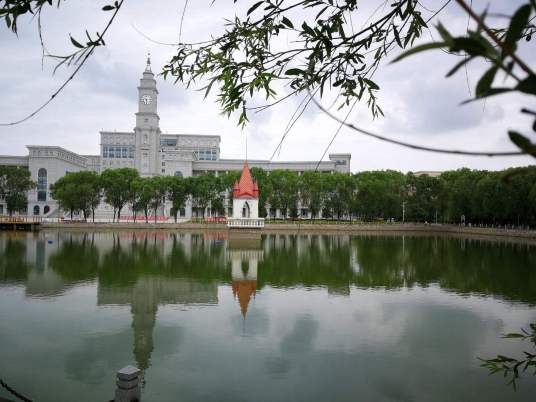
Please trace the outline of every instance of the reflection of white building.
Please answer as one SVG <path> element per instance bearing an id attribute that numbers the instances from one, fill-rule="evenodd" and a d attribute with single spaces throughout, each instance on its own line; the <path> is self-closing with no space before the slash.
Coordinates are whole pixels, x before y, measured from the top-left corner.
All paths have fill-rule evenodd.
<path id="1" fill-rule="evenodd" d="M 238 249 L 228 249 L 228 257 L 231 262 L 232 276 L 232 284 L 233 296 L 238 300 L 242 314 L 245 318 L 247 313 L 248 307 L 252 297 L 254 298 L 256 294 L 257 284 L 258 263 L 262 260 L 263 254 L 263 249 L 246 249 L 242 250 Z"/>
<path id="2" fill-rule="evenodd" d="M 28 166 L 32 178 L 37 184 L 37 189 L 29 192 L 28 214 L 44 216 L 54 216 L 57 205 L 50 195 L 50 185 L 68 172 L 87 170 L 101 172 L 106 169 L 127 167 L 136 169 L 143 176 L 174 175 L 187 177 L 209 172 L 219 173 L 242 170 L 244 160 L 220 159 L 220 135 L 172 134 L 162 133 L 160 126 L 160 119 L 157 112 L 158 96 L 157 84 L 148 58 L 138 89 L 138 111 L 136 115 L 136 125 L 132 131 L 100 131 L 100 155 L 79 155 L 58 146 L 27 146 L 29 152 L 28 156 L 0 156 L 0 165 Z M 301 172 L 316 169 L 316 161 L 273 162 L 265 160 L 249 160 L 251 167 L 259 167 L 266 170 L 285 169 Z M 325 172 L 350 172 L 351 154 L 329 154 L 330 161 L 322 162 L 317 170 Z M 191 206 L 180 212 L 182 217 L 191 217 Z M 0 214 L 6 213 L 5 203 L 0 199 Z M 163 213 L 169 215 L 170 204 Z"/>

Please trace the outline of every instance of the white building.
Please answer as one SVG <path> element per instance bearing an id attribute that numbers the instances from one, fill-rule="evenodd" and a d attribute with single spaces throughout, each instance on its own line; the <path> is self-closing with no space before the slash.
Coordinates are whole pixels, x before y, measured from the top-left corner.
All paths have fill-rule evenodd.
<path id="1" fill-rule="evenodd" d="M 0 156 L 0 165 L 28 166 L 32 178 L 37 184 L 37 189 L 28 193 L 28 214 L 43 216 L 58 216 L 58 205 L 50 196 L 50 185 L 67 173 L 84 170 L 91 170 L 101 172 L 106 169 L 125 167 L 135 168 L 142 176 L 173 175 L 187 177 L 208 172 L 218 173 L 232 171 L 240 171 L 245 161 L 238 159 L 220 159 L 220 143 L 221 139 L 219 135 L 175 134 L 163 134 L 160 129 L 160 119 L 157 112 L 158 98 L 157 82 L 151 69 L 149 58 L 138 87 L 138 110 L 134 130 L 122 132 L 101 131 L 100 155 L 80 155 L 58 146 L 46 146 L 28 145 L 28 156 Z M 316 169 L 317 161 L 303 161 L 275 162 L 264 160 L 248 160 L 250 166 L 262 168 L 266 170 L 285 169 L 301 172 Z M 351 153 L 329 154 L 330 161 L 321 162 L 317 170 L 325 172 L 350 172 Z M 106 217 L 111 216 L 111 209 L 103 207 L 99 212 Z M 190 218 L 192 214 L 190 206 L 182 214 L 182 218 Z M 0 215 L 6 213 L 5 203 L 0 199 Z"/>
<path id="2" fill-rule="evenodd" d="M 228 227 L 243 228 L 260 228 L 264 227 L 264 219 L 259 217 L 259 189 L 257 184 L 252 178 L 247 161 L 245 161 L 240 179 L 234 184 L 233 191 L 233 208 L 232 217 L 229 218 L 227 222 Z"/>

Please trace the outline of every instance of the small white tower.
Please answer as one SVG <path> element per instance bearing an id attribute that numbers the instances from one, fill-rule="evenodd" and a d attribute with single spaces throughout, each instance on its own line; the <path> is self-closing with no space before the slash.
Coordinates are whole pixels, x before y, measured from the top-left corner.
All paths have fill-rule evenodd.
<path id="1" fill-rule="evenodd" d="M 252 178 L 247 161 L 245 161 L 242 173 L 239 181 L 234 184 L 233 193 L 233 217 L 228 219 L 228 227 L 235 228 L 260 228 L 264 226 L 264 219 L 259 217 L 258 213 L 259 201 L 259 191 L 257 183 Z"/>

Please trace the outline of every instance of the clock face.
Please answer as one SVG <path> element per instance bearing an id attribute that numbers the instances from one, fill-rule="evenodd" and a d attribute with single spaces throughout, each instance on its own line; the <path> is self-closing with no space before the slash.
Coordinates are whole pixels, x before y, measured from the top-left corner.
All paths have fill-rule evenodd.
<path id="1" fill-rule="evenodd" d="M 152 97 L 149 95 L 143 95 L 141 98 L 141 102 L 145 104 L 146 105 L 148 105 L 152 103 Z"/>

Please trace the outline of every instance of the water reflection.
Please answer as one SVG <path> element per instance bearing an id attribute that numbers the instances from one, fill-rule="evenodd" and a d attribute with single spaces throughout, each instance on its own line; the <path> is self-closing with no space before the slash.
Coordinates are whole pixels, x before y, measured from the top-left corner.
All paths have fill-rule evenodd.
<path id="1" fill-rule="evenodd" d="M 403 298 L 402 291 L 389 303 L 361 290 L 386 292 L 416 289 L 440 289 L 443 294 L 484 296 L 527 306 L 536 304 L 536 249 L 533 245 L 440 237 L 394 237 L 267 234 L 255 248 L 232 245 L 224 233 L 123 232 L 42 232 L 38 234 L 20 233 L 14 235 L 0 234 L 0 291 L 23 287 L 26 299 L 54 301 L 75 291 L 96 290 L 86 299 L 99 309 L 130 311 L 129 327 L 106 332 L 106 328 L 85 337 L 64 357 L 66 376 L 94 386 L 101 383 L 108 372 L 131 361 L 144 370 L 162 373 L 152 360 L 165 364 L 163 357 L 172 356 L 193 372 L 211 365 L 215 375 L 226 372 L 223 361 L 251 362 L 251 355 L 244 349 L 233 348 L 234 336 L 244 341 L 274 339 L 255 367 L 260 387 L 265 376 L 277 382 L 292 377 L 293 372 L 309 372 L 309 376 L 292 378 L 295 387 L 312 388 L 302 400 L 317 400 L 323 392 L 307 384 L 325 381 L 338 384 L 333 393 L 343 399 L 361 386 L 370 400 L 411 399 L 416 394 L 415 385 L 400 378 L 398 373 L 411 371 L 412 364 L 418 366 L 410 376 L 414 382 L 431 367 L 452 385 L 459 374 L 451 371 L 452 366 L 473 366 L 478 345 L 490 339 L 489 328 L 500 332 L 498 321 L 487 321 L 469 308 L 439 304 L 432 307 Z M 239 392 L 232 392 L 239 380 L 226 385 L 228 394 L 203 399 L 235 400 Z M 318 290 L 328 295 L 336 307 L 321 315 L 327 301 L 316 298 Z M 367 369 L 389 374 L 374 379 L 369 385 L 364 379 Z M 200 389 L 182 389 L 186 400 L 199 400 Z M 326 347 L 325 327 L 329 328 L 329 340 L 344 346 L 338 349 Z M 421 390 L 430 397 L 440 384 L 424 385 Z M 380 340 L 384 345 L 375 358 L 369 353 Z M 192 313 L 188 315 L 170 314 L 170 308 Z M 214 322 L 196 321 L 196 316 L 208 317 Z M 225 321 L 231 324 L 231 332 L 224 333 Z M 258 305 L 262 296 L 272 304 Z M 224 310 L 227 300 L 232 300 L 232 309 Z M 211 337 L 205 345 L 196 338 Z M 177 317 L 188 320 L 188 324 L 176 321 Z M 0 313 L 16 322 L 6 311 Z M 182 373 L 187 383 L 190 373 Z M 283 300 L 278 306 L 275 295 Z M 188 332 L 196 325 L 197 333 Z"/>
<path id="2" fill-rule="evenodd" d="M 536 284 L 536 249 L 533 245 L 440 237 L 401 237 L 302 235 L 271 234 L 264 236 L 258 250 L 229 248 L 224 234 L 169 233 L 165 232 L 150 233 L 142 232 L 68 233 L 46 232 L 36 236 L 25 233 L 15 236 L 2 235 L 0 239 L 0 280 L 3 285 L 25 283 L 27 296 L 45 297 L 58 295 L 76 284 L 98 280 L 100 301 L 110 304 L 132 304 L 136 293 L 147 293 L 155 304 L 217 304 L 217 285 L 231 283 L 242 308 L 247 312 L 247 302 L 257 290 L 269 285 L 275 287 L 325 287 L 333 295 L 348 295 L 352 286 L 371 288 L 380 287 L 390 289 L 438 284 L 444 289 L 460 293 L 480 293 L 533 304 L 536 300 L 535 288 Z M 117 294 L 118 299 L 113 299 L 109 292 Z M 144 289 L 136 292 L 136 285 Z"/>

